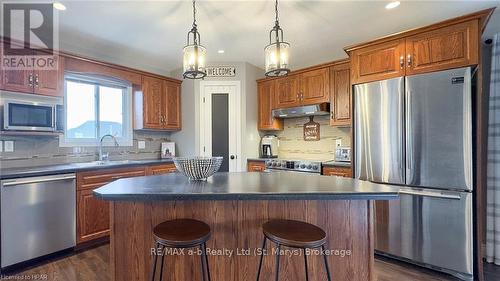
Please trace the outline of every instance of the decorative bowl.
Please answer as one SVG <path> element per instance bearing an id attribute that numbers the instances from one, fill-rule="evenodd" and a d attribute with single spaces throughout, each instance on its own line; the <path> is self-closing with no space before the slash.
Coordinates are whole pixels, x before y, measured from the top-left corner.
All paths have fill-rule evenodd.
<path id="1" fill-rule="evenodd" d="M 191 180 L 205 180 L 219 170 L 223 161 L 223 157 L 178 157 L 173 159 L 175 165 L 178 170 Z"/>

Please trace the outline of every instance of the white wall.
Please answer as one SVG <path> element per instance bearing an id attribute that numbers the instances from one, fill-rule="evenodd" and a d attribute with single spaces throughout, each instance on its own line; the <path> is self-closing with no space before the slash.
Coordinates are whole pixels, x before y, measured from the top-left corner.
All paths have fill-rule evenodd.
<path id="1" fill-rule="evenodd" d="M 238 155 L 242 161 L 242 168 L 246 168 L 246 159 L 250 157 L 257 157 L 260 138 L 257 128 L 257 86 L 256 79 L 264 77 L 264 70 L 245 62 L 234 62 L 232 63 L 210 63 L 209 66 L 232 66 L 236 67 L 236 73 L 235 77 L 212 78 L 213 77 L 205 78 L 205 81 L 240 81 L 241 85 L 241 109 L 242 155 Z M 200 128 L 199 119 L 200 103 L 199 105 L 200 85 L 200 80 L 193 80 L 185 79 L 182 85 L 182 131 L 172 133 L 171 138 L 176 144 L 178 155 L 183 156 L 193 156 L 200 155 L 199 147 L 200 139 L 199 132 Z M 182 80 L 182 69 L 172 71 L 171 76 Z"/>

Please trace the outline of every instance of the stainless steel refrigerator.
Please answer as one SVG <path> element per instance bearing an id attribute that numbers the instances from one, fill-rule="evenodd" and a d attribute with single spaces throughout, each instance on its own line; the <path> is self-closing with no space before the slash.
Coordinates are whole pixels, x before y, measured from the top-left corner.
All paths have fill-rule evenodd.
<path id="1" fill-rule="evenodd" d="M 473 189 L 472 136 L 472 89 L 471 67 L 405 77 L 356 85 L 354 97 L 355 125 L 355 177 L 364 180 L 402 185 L 400 199 L 391 201 L 379 201 L 375 203 L 375 249 L 379 253 L 449 273 L 466 280 L 473 279 L 473 209 L 472 193 Z"/>

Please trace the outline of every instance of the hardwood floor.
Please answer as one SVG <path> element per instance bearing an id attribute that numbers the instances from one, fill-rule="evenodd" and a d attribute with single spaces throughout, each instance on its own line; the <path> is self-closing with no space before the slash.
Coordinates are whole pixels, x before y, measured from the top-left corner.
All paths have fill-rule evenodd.
<path id="1" fill-rule="evenodd" d="M 109 266 L 109 243 L 95 248 L 72 255 L 51 260 L 45 263 L 21 272 L 12 272 L 1 276 L 1 280 L 23 280 L 21 279 L 13 279 L 12 276 L 24 277 L 24 279 L 54 281 L 110 281 Z M 432 271 L 383 258 L 375 260 L 376 281 L 451 281 L 457 280 L 446 275 L 437 273 Z M 486 264 L 485 269 L 485 276 L 486 281 L 491 281 L 500 280 L 500 267 L 492 265 Z"/>

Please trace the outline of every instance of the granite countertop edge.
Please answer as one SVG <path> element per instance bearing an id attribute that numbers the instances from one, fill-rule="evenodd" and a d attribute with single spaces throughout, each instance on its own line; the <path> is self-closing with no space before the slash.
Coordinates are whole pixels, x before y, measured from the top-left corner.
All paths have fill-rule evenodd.
<path id="1" fill-rule="evenodd" d="M 145 159 L 143 160 L 130 160 L 133 162 L 104 165 L 98 165 L 78 166 L 80 164 L 85 164 L 86 162 L 44 166 L 40 166 L 27 168 L 11 168 L 0 170 L 0 180 L 28 177 L 44 176 L 78 172 L 96 170 L 121 168 L 147 165 L 152 164 L 166 164 L 173 163 L 173 159 Z"/>
<path id="2" fill-rule="evenodd" d="M 245 172 L 221 172 L 214 175 L 206 181 L 190 181 L 180 173 L 176 173 L 161 175 L 120 179 L 93 190 L 94 196 L 99 199 L 113 201 L 141 201 L 212 200 L 216 201 L 231 200 L 386 200 L 397 199 L 399 195 L 399 187 L 392 185 L 375 183 L 348 178 L 323 176 L 319 175 L 282 172 L 267 173 Z"/>
<path id="3" fill-rule="evenodd" d="M 369 193 L 364 193 L 358 192 L 337 194 L 327 193 L 311 193 L 295 194 L 269 193 L 265 194 L 261 193 L 222 194 L 111 194 L 113 195 L 99 193 L 94 190 L 93 193 L 96 198 L 107 201 L 228 201 L 232 200 L 237 201 L 264 200 L 349 200 L 390 200 L 399 198 L 399 192 Z"/>

